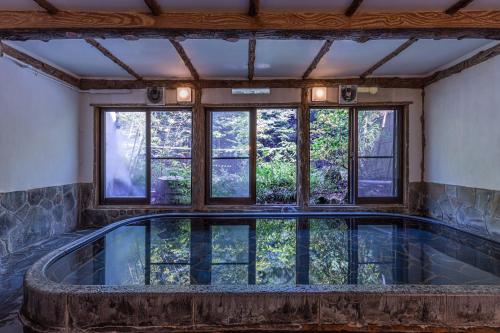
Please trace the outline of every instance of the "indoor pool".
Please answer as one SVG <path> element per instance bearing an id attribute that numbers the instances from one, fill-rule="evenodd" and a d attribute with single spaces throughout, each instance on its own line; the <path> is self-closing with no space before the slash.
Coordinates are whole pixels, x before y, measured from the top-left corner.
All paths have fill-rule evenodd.
<path id="1" fill-rule="evenodd" d="M 244 217 L 206 217 L 176 218 L 164 217 L 143 219 L 127 225 L 123 225 L 64 255 L 51 263 L 46 270 L 46 276 L 54 282 L 75 285 L 244 285 L 382 285 L 407 284 L 442 285 L 500 285 L 500 244 L 438 224 L 403 217 L 333 217 L 313 216 L 253 218 Z"/>

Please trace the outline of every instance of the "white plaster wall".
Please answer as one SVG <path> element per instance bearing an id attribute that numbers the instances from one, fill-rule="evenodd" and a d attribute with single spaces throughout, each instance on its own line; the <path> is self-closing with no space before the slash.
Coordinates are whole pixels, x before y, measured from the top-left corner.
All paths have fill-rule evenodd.
<path id="1" fill-rule="evenodd" d="M 79 139 L 78 135 L 79 93 L 53 80 L 36 73 L 29 69 L 19 67 L 4 56 L 0 61 L 0 192 L 4 192 L 75 183 L 79 181 L 78 177 Z"/>
<path id="2" fill-rule="evenodd" d="M 426 136 L 425 167 L 425 180 L 429 182 L 466 186 L 495 190 L 500 190 L 500 57 L 495 57 L 485 62 L 445 79 L 435 83 L 426 88 L 425 102 Z"/>
<path id="3" fill-rule="evenodd" d="M 111 93 L 83 93 L 80 102 L 80 178 L 82 182 L 92 182 L 93 176 L 93 108 L 90 104 L 143 104 L 145 100 L 144 90 L 133 90 Z M 409 121 L 410 125 L 409 134 L 410 141 L 409 154 L 409 175 L 410 181 L 420 181 L 421 145 L 421 127 L 420 118 L 422 109 L 421 102 L 421 89 L 380 89 L 376 95 L 360 94 L 359 102 L 411 102 Z M 250 96 L 246 95 L 233 96 L 230 89 L 204 89 L 202 97 L 203 104 L 252 103 L 300 103 L 300 89 L 281 89 L 271 89 L 271 95 Z M 332 89 L 328 94 L 329 100 L 337 103 L 336 90 Z M 167 92 L 167 103 L 173 103 L 175 98 L 174 92 Z"/>

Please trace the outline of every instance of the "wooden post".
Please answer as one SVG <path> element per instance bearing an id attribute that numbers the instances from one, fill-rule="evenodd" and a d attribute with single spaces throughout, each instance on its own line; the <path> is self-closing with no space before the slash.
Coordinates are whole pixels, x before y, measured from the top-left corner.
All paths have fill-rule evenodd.
<path id="1" fill-rule="evenodd" d="M 205 204 L 205 152 L 204 154 L 205 146 L 205 113 L 202 104 L 202 89 L 198 87 L 195 90 L 195 96 L 193 110 L 193 122 L 192 127 L 193 131 L 192 136 L 193 141 L 192 146 L 192 204 L 193 210 L 202 210 Z"/>
<path id="2" fill-rule="evenodd" d="M 310 151 L 309 114 L 309 88 L 302 88 L 301 95 L 301 101 L 298 117 L 298 137 L 297 144 L 298 142 L 297 156 L 298 160 L 297 193 L 297 203 L 301 210 L 307 208 L 309 201 L 309 155 Z"/>

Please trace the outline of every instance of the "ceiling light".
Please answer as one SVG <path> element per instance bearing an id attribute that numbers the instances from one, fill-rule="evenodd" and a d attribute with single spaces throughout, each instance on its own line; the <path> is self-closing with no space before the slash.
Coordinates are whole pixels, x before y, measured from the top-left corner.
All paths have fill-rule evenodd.
<path id="1" fill-rule="evenodd" d="M 322 102 L 326 101 L 327 95 L 327 88 L 325 87 L 313 87 L 312 90 L 311 101 L 314 102 Z"/>
<path id="2" fill-rule="evenodd" d="M 188 102 L 188 103 L 192 101 L 192 92 L 191 88 L 187 87 L 180 87 L 178 88 L 177 89 L 177 102 L 181 102 L 185 103 Z"/>

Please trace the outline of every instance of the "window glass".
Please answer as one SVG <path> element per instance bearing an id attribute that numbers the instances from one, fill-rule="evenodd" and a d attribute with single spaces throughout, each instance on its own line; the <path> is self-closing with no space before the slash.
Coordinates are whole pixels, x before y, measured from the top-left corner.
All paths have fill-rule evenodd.
<path id="1" fill-rule="evenodd" d="M 349 202 L 348 194 L 349 186 L 349 109 L 310 109 L 310 204 L 344 204 Z"/>
<path id="2" fill-rule="evenodd" d="M 105 198 L 146 198 L 146 114 L 143 112 L 105 112 Z"/>
<path id="3" fill-rule="evenodd" d="M 257 109 L 257 155 L 256 178 L 257 203 L 262 204 L 284 204 L 296 202 L 296 180 L 297 160 L 296 143 L 297 139 L 296 116 L 296 109 Z"/>

